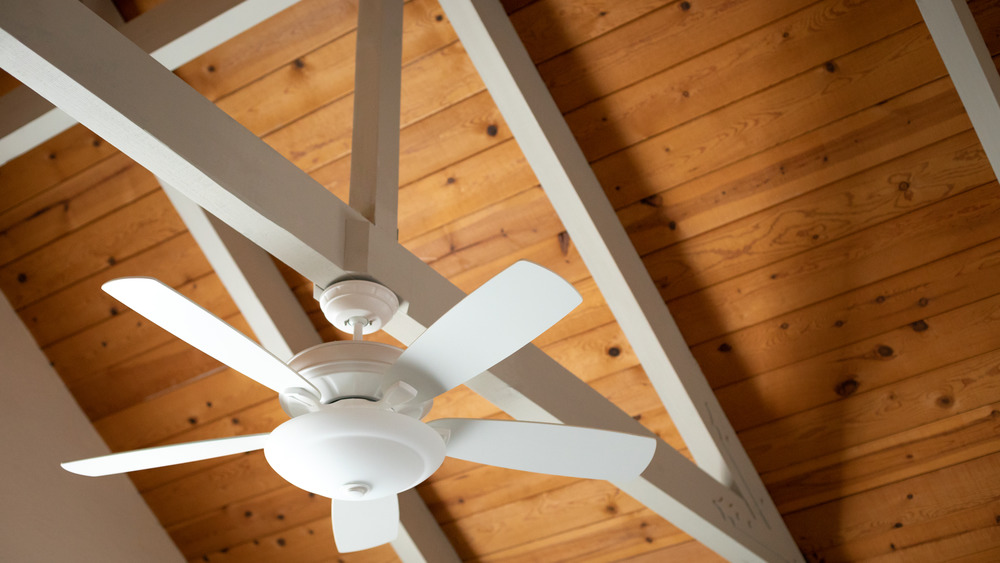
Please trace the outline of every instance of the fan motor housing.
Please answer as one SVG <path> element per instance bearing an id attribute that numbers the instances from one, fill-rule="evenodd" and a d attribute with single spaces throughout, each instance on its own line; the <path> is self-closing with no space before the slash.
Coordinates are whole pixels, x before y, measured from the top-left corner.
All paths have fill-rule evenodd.
<path id="1" fill-rule="evenodd" d="M 322 407 L 320 411 L 305 414 L 283 423 L 268 436 L 264 451 L 267 461 L 278 474 L 295 486 L 322 496 L 344 500 L 368 500 L 395 494 L 411 488 L 429 477 L 441 464 L 445 456 L 445 440 L 437 431 L 420 421 L 409 416 L 374 407 L 360 399 Z"/>

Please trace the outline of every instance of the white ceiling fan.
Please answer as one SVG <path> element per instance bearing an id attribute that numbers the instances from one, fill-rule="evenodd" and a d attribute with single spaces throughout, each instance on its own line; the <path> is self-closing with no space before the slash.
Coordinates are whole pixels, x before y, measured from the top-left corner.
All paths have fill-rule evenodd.
<path id="1" fill-rule="evenodd" d="M 362 550 L 392 541 L 397 536 L 399 516 L 397 494 L 421 483 L 441 465 L 445 456 L 514 469 L 575 477 L 616 480 L 636 477 L 646 468 L 654 453 L 655 441 L 648 437 L 580 427 L 516 421 L 473 419 L 438 419 L 426 423 L 419 420 L 430 411 L 434 397 L 474 377 L 523 347 L 575 308 L 582 299 L 572 286 L 554 273 L 529 262 L 518 262 L 466 297 L 431 326 L 406 350 L 362 339 L 362 334 L 376 331 L 392 318 L 400 304 L 393 292 L 368 280 L 344 280 L 328 288 L 319 299 L 326 315 L 337 327 L 354 334 L 354 340 L 324 343 L 297 354 L 287 365 L 231 326 L 165 284 L 150 278 L 123 278 L 107 282 L 102 288 L 130 308 L 192 345 L 278 393 L 283 410 L 292 417 L 272 432 L 152 448 L 63 463 L 65 469 L 82 475 L 99 476 L 195 461 L 262 449 L 270 466 L 283 478 L 302 489 L 333 499 L 332 514 L 336 545 L 341 552 Z"/>

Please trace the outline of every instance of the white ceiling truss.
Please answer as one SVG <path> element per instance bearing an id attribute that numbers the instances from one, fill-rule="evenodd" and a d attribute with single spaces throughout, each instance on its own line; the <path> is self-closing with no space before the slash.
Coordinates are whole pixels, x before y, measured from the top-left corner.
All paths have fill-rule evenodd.
<path id="1" fill-rule="evenodd" d="M 112 0 L 83 0 L 83 3 L 167 68 L 173 70 L 292 5 L 299 0 L 171 0 L 127 22 L 123 21 Z M 44 141 L 76 124 L 78 122 L 24 85 L 0 97 L 0 164 L 5 163 Z"/>
<path id="2" fill-rule="evenodd" d="M 395 239 L 395 167 L 366 184 L 352 180 L 351 207 L 342 202 L 75 0 L 13 0 L 0 3 L 0 66 L 212 214 L 323 288 L 345 276 L 368 275 L 393 290 L 405 304 L 384 330 L 406 345 L 464 296 L 462 292 L 399 244 Z M 698 464 L 697 466 L 660 439 L 653 461 L 638 480 L 614 484 L 727 559 L 738 561 L 799 561 L 803 559 L 587 163 L 501 6 L 494 0 L 445 0 L 441 3 L 556 210 Z M 648 430 L 531 344 L 466 384 L 515 418 L 586 426 L 650 435 Z M 358 88 L 375 87 L 371 107 L 359 110 L 379 124 L 374 138 L 354 143 L 365 148 L 355 158 L 377 163 L 398 158 L 383 132 L 398 132 L 398 63 L 393 66 L 396 79 L 376 71 L 377 61 L 398 59 L 398 47 L 384 31 L 359 56 L 371 58 L 374 68 L 359 69 Z M 402 0 L 376 2 L 371 18 L 392 20 L 392 8 Z M 386 86 L 395 80 L 396 95 L 386 95 Z M 395 125 L 385 108 L 395 103 Z"/>

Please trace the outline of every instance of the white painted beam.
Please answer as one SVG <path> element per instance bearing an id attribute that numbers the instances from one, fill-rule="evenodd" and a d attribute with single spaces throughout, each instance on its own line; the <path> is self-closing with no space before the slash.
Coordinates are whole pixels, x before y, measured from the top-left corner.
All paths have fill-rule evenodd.
<path id="1" fill-rule="evenodd" d="M 320 344 L 322 340 L 268 254 L 262 249 L 207 212 L 178 191 L 161 181 L 161 185 L 253 331 L 261 345 L 285 361 L 304 349 Z M 409 490 L 400 495 L 400 536 L 392 545 L 403 563 L 456 562 L 460 559 L 435 519 L 415 490 Z"/>
<path id="2" fill-rule="evenodd" d="M 390 543 L 403 563 L 459 563 L 461 559 L 420 496 L 414 488 L 399 495 L 399 506 L 401 527 L 399 537 Z"/>
<path id="3" fill-rule="evenodd" d="M 86 0 L 86 4 L 166 67 L 173 70 L 292 5 L 299 0 L 170 0 L 125 24 L 109 0 Z M 26 87 L 21 86 L 0 98 L 0 164 L 5 163 L 76 124 L 76 120 L 61 111 Z"/>
<path id="4" fill-rule="evenodd" d="M 349 204 L 377 227 L 396 234 L 397 226 L 402 36 L 403 0 L 366 0 L 359 4 L 355 76 L 350 188 Z"/>
<path id="5" fill-rule="evenodd" d="M 789 558 L 801 557 L 777 510 L 715 396 L 572 133 L 499 2 L 492 0 L 442 0 L 441 4 L 556 211 L 688 447 L 699 466 L 722 483 L 734 486 L 746 499 L 752 511 L 772 526 L 768 541 Z"/>
<path id="6" fill-rule="evenodd" d="M 385 330 L 406 344 L 462 298 L 462 292 L 394 240 L 325 190 L 173 75 L 71 0 L 10 0 L 0 3 L 0 65 L 206 209 L 323 288 L 350 269 L 371 275 L 402 296 L 405 305 Z M 642 502 L 728 559 L 748 561 L 789 561 L 801 560 L 758 538 L 759 529 L 781 524 L 761 521 L 740 496 L 714 479 L 659 439 L 656 457 L 640 479 L 620 485 Z M 517 418 L 552 421 L 650 434 L 642 425 L 533 346 L 528 346 L 468 383 L 474 390 Z"/>
<path id="7" fill-rule="evenodd" d="M 1000 177 L 1000 76 L 966 0 L 917 0 L 917 4 L 987 155 L 995 174 Z"/>

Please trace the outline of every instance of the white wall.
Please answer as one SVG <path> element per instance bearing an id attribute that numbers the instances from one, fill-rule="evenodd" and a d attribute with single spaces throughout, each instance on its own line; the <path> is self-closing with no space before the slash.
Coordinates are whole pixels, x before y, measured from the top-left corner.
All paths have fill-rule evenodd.
<path id="1" fill-rule="evenodd" d="M 70 474 L 59 467 L 59 462 L 108 453 L 108 449 L 72 397 L 6 299 L 0 294 L 0 561 L 34 562 L 91 561 L 114 562 L 183 562 L 183 558 L 126 476 L 91 478 Z"/>

